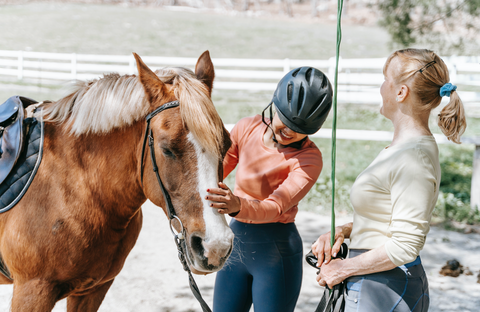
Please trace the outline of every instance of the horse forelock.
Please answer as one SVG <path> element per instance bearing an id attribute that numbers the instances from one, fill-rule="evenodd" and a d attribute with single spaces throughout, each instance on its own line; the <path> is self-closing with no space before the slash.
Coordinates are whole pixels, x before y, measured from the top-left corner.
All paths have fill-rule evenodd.
<path id="1" fill-rule="evenodd" d="M 197 79 L 195 75 L 190 69 L 174 67 L 161 69 L 156 71 L 157 76 L 164 82 L 173 84 L 175 95 L 180 103 L 180 110 L 183 123 L 193 136 L 206 151 L 220 159 L 223 145 L 224 136 L 223 123 L 210 97 L 206 85 Z"/>
<path id="2" fill-rule="evenodd" d="M 150 105 L 146 99 L 144 88 L 136 75 L 121 75 L 113 73 L 98 79 L 87 81 L 78 81 L 74 84 L 70 94 L 56 102 L 44 104 L 42 112 L 44 120 L 48 122 L 65 123 L 69 128 L 70 133 L 76 135 L 91 133 L 107 133 L 116 128 L 130 125 L 136 121 L 143 118 L 149 113 Z M 198 80 L 193 72 L 185 68 L 173 67 L 156 70 L 157 77 L 165 83 L 173 85 L 175 95 L 180 103 L 180 110 L 183 123 L 199 143 L 208 152 L 220 158 L 223 144 L 223 123 L 214 106 L 206 86 Z"/>

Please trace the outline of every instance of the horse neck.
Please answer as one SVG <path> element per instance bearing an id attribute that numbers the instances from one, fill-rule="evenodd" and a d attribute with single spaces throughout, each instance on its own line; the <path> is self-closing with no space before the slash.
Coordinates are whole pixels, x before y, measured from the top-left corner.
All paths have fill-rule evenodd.
<path id="1" fill-rule="evenodd" d="M 136 122 L 132 125 L 121 129 L 116 129 L 106 134 L 92 134 L 76 136 L 69 135 L 62 128 L 51 125 L 46 127 L 45 148 L 45 156 L 52 155 L 54 160 L 60 162 L 55 165 L 59 167 L 62 181 L 71 181 L 75 179 L 73 184 L 82 189 L 84 195 L 108 213 L 124 217 L 128 219 L 137 211 L 146 200 L 138 176 L 138 148 L 142 140 L 142 122 Z"/>

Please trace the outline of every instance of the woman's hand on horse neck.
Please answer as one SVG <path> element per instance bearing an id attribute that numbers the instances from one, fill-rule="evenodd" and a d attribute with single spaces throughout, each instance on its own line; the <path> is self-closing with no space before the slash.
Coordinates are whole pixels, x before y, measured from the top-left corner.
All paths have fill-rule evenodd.
<path id="1" fill-rule="evenodd" d="M 222 214 L 235 214 L 239 212 L 241 208 L 241 201 L 239 197 L 233 194 L 233 192 L 229 189 L 227 185 L 222 182 L 218 183 L 219 188 L 215 188 L 207 189 L 208 194 L 205 198 L 213 203 L 209 204 L 213 208 L 218 209 L 218 212 Z"/>

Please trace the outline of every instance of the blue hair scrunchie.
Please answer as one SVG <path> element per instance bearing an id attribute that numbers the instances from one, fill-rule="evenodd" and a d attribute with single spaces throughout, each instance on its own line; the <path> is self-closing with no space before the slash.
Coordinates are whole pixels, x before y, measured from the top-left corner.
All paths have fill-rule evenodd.
<path id="1" fill-rule="evenodd" d="M 456 90 L 457 88 L 458 87 L 450 83 L 446 83 L 445 85 L 440 88 L 440 95 L 441 97 L 446 96 L 450 97 L 451 92 Z"/>

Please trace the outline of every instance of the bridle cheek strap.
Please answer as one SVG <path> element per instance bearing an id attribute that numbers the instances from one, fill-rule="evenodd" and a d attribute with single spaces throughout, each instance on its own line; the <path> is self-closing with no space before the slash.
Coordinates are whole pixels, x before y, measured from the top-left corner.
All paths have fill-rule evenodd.
<path id="1" fill-rule="evenodd" d="M 143 186 L 143 176 L 144 162 L 145 150 L 147 139 L 148 138 L 150 138 L 149 143 L 150 147 L 150 141 L 153 142 L 153 136 L 151 131 L 150 126 L 151 119 L 163 111 L 170 108 L 178 107 L 179 105 L 179 101 L 171 101 L 159 107 L 149 114 L 147 115 L 146 120 L 147 125 L 146 128 L 142 147 L 141 166 L 141 181 Z"/>
<path id="2" fill-rule="evenodd" d="M 143 187 L 143 175 L 145 151 L 147 140 L 148 138 L 148 144 L 150 149 L 150 153 L 153 169 L 162 192 L 167 206 L 167 212 L 170 224 L 170 228 L 174 237 L 175 242 L 177 246 L 178 256 L 182 264 L 184 269 L 189 274 L 189 283 L 193 294 L 199 302 L 204 312 L 211 312 L 211 310 L 203 299 L 199 289 L 192 275 L 185 257 L 186 252 L 185 239 L 185 231 L 182 222 L 177 216 L 169 194 L 162 181 L 159 174 L 154 149 L 154 140 L 153 133 L 150 127 L 151 119 L 166 109 L 177 107 L 180 105 L 179 101 L 173 101 L 162 105 L 156 109 L 146 117 L 146 128 L 143 142 L 141 160 L 141 182 Z M 172 222 L 175 218 L 180 225 L 181 230 L 177 234 L 173 229 Z"/>

